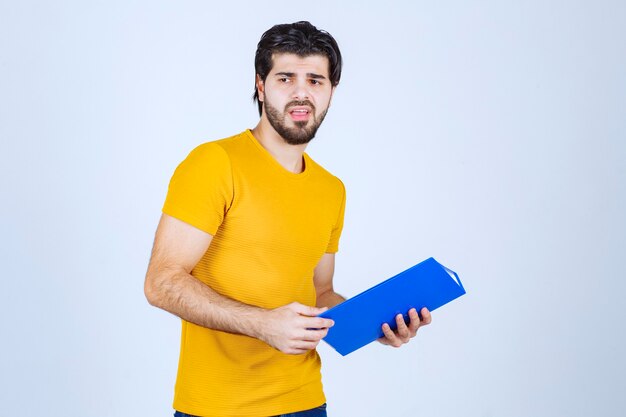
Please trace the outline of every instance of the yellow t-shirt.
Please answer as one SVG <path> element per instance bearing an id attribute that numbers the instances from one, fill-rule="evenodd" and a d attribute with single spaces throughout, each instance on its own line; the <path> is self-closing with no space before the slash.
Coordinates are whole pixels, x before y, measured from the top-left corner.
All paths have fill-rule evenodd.
<path id="1" fill-rule="evenodd" d="M 304 172 L 297 174 L 287 171 L 263 147 L 247 129 L 236 136 L 200 145 L 178 166 L 170 182 L 163 212 L 214 236 L 209 248 L 191 274 L 222 294 L 245 303 L 271 309 L 296 301 L 306 305 L 316 305 L 316 296 L 313 280 L 313 271 L 323 254 L 336 252 L 343 224 L 346 192 L 341 181 L 304 154 Z M 174 402 L 175 409 L 192 415 L 218 417 L 255 417 L 276 415 L 317 407 L 325 402 L 321 381 L 320 358 L 315 350 L 301 355 L 284 354 L 255 338 L 213 330 L 183 321 L 180 355 Z"/>

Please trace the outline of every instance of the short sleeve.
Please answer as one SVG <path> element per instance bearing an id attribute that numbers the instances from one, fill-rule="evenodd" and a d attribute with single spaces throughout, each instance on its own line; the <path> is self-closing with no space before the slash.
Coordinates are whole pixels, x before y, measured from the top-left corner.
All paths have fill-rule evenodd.
<path id="1" fill-rule="evenodd" d="M 233 197 L 233 189 L 232 172 L 229 158 L 225 150 L 219 144 L 209 142 L 199 146 L 192 150 L 185 160 L 178 165 L 170 181 L 162 212 L 176 218 L 210 234 L 215 235 L 229 208 Z"/>
<path id="2" fill-rule="evenodd" d="M 339 246 L 339 242 L 343 227 L 344 223 L 344 219 L 346 199 L 346 193 L 344 184 L 339 180 L 341 187 L 341 192 L 340 196 L 341 200 L 339 207 L 337 219 L 331 233 L 331 235 L 328 246 L 327 245 L 326 253 L 334 253 L 338 252 Z"/>

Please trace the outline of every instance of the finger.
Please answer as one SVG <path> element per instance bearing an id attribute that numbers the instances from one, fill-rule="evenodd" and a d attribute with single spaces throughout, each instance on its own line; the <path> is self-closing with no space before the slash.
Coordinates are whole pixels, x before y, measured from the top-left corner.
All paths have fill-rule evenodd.
<path id="1" fill-rule="evenodd" d="M 314 317 L 328 310 L 328 308 L 326 307 L 319 308 L 298 303 L 296 302 L 290 304 L 291 308 L 296 312 L 302 315 Z"/>
<path id="2" fill-rule="evenodd" d="M 309 341 L 313 341 L 318 342 L 326 336 L 328 331 L 327 329 L 322 329 L 324 330 L 307 330 L 303 333 L 301 338 L 300 339 L 300 340 Z"/>
<path id="3" fill-rule="evenodd" d="M 282 352 L 284 353 L 294 355 L 304 354 L 308 352 L 310 350 L 305 349 L 301 349 L 291 348 L 284 351 Z"/>
<path id="4" fill-rule="evenodd" d="M 316 317 L 302 317 L 302 324 L 305 328 L 310 329 L 320 329 L 329 328 L 334 325 L 334 321 L 331 319 Z"/>
<path id="5" fill-rule="evenodd" d="M 427 325 L 431 323 L 432 319 L 431 312 L 430 314 L 429 310 L 425 307 L 421 309 L 422 322 L 420 323 L 423 325 Z"/>
<path id="6" fill-rule="evenodd" d="M 310 341 L 297 341 L 292 344 L 292 348 L 298 350 L 311 350 L 316 348 L 319 343 L 319 341 L 314 342 Z"/>
<path id="7" fill-rule="evenodd" d="M 402 345 L 402 343 L 391 329 L 389 325 L 389 324 L 386 323 L 382 325 L 382 330 L 387 340 L 389 345 L 396 347 L 398 347 Z"/>
<path id="8" fill-rule="evenodd" d="M 414 308 L 410 309 L 408 314 L 410 319 L 409 329 L 412 337 L 415 336 L 416 333 L 422 323 L 421 323 L 419 315 L 416 310 L 417 309 Z"/>
<path id="9" fill-rule="evenodd" d="M 405 322 L 404 318 L 402 314 L 398 314 L 396 317 L 397 330 L 396 332 L 399 337 L 399 338 L 403 343 L 407 343 L 409 340 L 411 336 L 410 332 Z"/>

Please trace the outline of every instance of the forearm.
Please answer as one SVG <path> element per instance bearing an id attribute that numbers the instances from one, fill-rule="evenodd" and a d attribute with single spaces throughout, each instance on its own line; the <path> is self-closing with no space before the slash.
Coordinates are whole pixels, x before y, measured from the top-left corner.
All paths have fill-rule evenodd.
<path id="1" fill-rule="evenodd" d="M 170 312 L 188 321 L 207 328 L 254 337 L 285 353 L 292 354 L 301 354 L 315 348 L 333 324 L 332 320 L 317 317 L 323 310 L 295 302 L 269 310 L 245 304 L 222 295 L 183 270 L 177 270 L 176 272 L 161 270 L 158 275 L 148 273 L 145 288 L 146 297 L 151 304 Z"/>
<path id="2" fill-rule="evenodd" d="M 326 307 L 331 308 L 338 304 L 339 304 L 346 300 L 344 297 L 337 293 L 332 290 L 330 290 L 320 294 L 317 296 L 316 305 L 318 307 Z"/>
<path id="3" fill-rule="evenodd" d="M 147 281 L 146 290 L 146 295 L 150 304 L 165 310 L 187 321 L 207 328 L 259 338 L 261 333 L 262 317 L 267 310 L 258 307 L 245 304 L 222 295 L 193 276 L 182 270 L 173 271 L 164 270 L 157 272 Z"/>

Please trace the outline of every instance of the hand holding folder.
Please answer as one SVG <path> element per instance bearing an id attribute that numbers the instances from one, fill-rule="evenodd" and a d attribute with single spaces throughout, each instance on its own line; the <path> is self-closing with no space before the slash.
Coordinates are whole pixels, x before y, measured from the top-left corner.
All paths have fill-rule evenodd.
<path id="1" fill-rule="evenodd" d="M 346 355 L 383 336 L 382 323 L 388 323 L 393 331 L 397 328 L 395 317 L 399 314 L 403 314 L 406 322 L 408 310 L 415 308 L 418 312 L 424 307 L 431 311 L 463 295 L 465 291 L 457 274 L 439 263 L 434 258 L 430 258 L 328 310 L 318 316 L 334 320 L 335 325 L 329 329 L 328 333 L 324 340 L 342 355 Z"/>
<path id="2" fill-rule="evenodd" d="M 380 343 L 397 347 L 401 346 L 415 336 L 420 327 L 430 324 L 431 320 L 430 311 L 425 307 L 418 313 L 416 308 L 409 310 L 407 320 L 403 314 L 398 314 L 395 318 L 396 330 L 394 331 L 389 323 L 382 324 L 382 329 L 384 336 L 378 339 Z"/>

